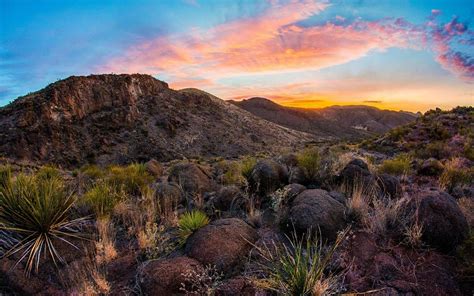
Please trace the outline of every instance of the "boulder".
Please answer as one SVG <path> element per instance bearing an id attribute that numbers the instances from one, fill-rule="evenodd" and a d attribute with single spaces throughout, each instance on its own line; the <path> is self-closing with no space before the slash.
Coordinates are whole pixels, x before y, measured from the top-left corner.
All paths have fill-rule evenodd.
<path id="1" fill-rule="evenodd" d="M 185 202 L 185 197 L 183 193 L 178 184 L 171 182 L 165 182 L 161 183 L 156 183 L 153 187 L 155 192 L 155 196 L 157 200 L 162 207 L 166 207 L 179 204 Z"/>
<path id="2" fill-rule="evenodd" d="M 330 196 L 339 202 L 344 205 L 346 204 L 347 197 L 343 193 L 336 191 L 330 191 L 329 194 Z"/>
<path id="3" fill-rule="evenodd" d="M 191 258 L 184 256 L 158 260 L 152 260 L 145 263 L 140 275 L 140 283 L 141 291 L 146 295 L 185 295 L 180 289 L 183 283 L 185 283 L 189 280 L 185 274 L 193 271 L 198 272 L 203 270 L 202 265 L 197 261 Z"/>
<path id="4" fill-rule="evenodd" d="M 285 191 L 284 204 L 290 204 L 295 198 L 297 196 L 302 192 L 306 190 L 306 188 L 304 185 L 293 183 L 295 184 L 290 184 L 284 187 L 283 189 L 284 193 Z"/>
<path id="5" fill-rule="evenodd" d="M 245 257 L 258 237 L 256 230 L 240 219 L 234 218 L 215 220 L 210 224 L 200 229 L 188 238 L 185 248 L 185 253 L 189 256 L 199 261 L 205 265 L 213 265 L 223 272 L 227 272 L 234 268 L 238 264 L 243 262 Z"/>
<path id="6" fill-rule="evenodd" d="M 340 184 L 344 184 L 350 187 L 354 186 L 354 184 L 358 184 L 355 182 L 360 182 L 364 185 L 372 185 L 374 182 L 374 178 L 369 170 L 368 166 L 363 160 L 359 159 L 353 159 L 342 169 L 337 178 L 337 180 Z"/>
<path id="7" fill-rule="evenodd" d="M 255 166 L 250 176 L 249 183 L 252 191 L 257 193 L 262 196 L 264 196 L 274 191 L 283 185 L 287 183 L 288 179 L 288 173 L 285 167 L 276 162 L 272 160 L 259 160 Z"/>
<path id="8" fill-rule="evenodd" d="M 438 160 L 434 158 L 429 158 L 423 162 L 418 170 L 418 174 L 420 175 L 429 176 L 437 176 L 441 175 L 444 169 L 444 167 L 442 163 Z"/>
<path id="9" fill-rule="evenodd" d="M 422 226 L 422 240 L 429 245 L 443 251 L 448 252 L 452 250 L 467 237 L 469 227 L 466 218 L 454 198 L 450 195 L 444 192 L 437 190 L 426 190 L 421 192 L 414 198 L 410 200 L 405 208 L 405 214 L 412 219 L 416 219 Z"/>
<path id="10" fill-rule="evenodd" d="M 225 211 L 243 209 L 244 203 L 245 203 L 243 195 L 239 188 L 233 185 L 231 186 L 225 186 L 220 189 L 217 193 L 215 197 L 212 202 L 215 209 L 222 210 L 220 211 Z"/>
<path id="11" fill-rule="evenodd" d="M 310 229 L 315 232 L 320 231 L 323 239 L 334 240 L 337 236 L 337 232 L 343 228 L 345 224 L 344 207 L 341 203 L 332 197 L 327 191 L 319 189 L 311 189 L 309 190 L 305 190 L 296 197 L 291 206 L 289 216 L 289 221 L 294 227 L 296 231 L 303 233 Z"/>
<path id="12" fill-rule="evenodd" d="M 400 196 L 402 192 L 402 190 L 399 179 L 398 177 L 388 174 L 380 174 L 377 178 L 377 184 L 381 194 L 390 198 L 396 198 Z"/>
<path id="13" fill-rule="evenodd" d="M 172 167 L 168 177 L 168 181 L 176 183 L 180 185 L 186 193 L 193 195 L 213 191 L 215 185 L 204 169 L 197 165 L 193 163 L 182 163 L 176 165 Z"/>
<path id="14" fill-rule="evenodd" d="M 148 173 L 149 173 L 156 178 L 158 178 L 162 176 L 163 174 L 163 167 L 157 160 L 153 159 L 152 159 L 145 163 L 145 167 Z"/>

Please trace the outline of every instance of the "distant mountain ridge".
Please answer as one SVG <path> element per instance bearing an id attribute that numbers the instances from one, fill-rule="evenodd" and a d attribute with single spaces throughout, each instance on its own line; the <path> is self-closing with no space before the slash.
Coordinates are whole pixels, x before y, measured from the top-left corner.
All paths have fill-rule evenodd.
<path id="1" fill-rule="evenodd" d="M 267 120 L 289 128 L 313 134 L 320 137 L 329 137 L 337 139 L 358 139 L 377 134 L 383 133 L 397 126 L 409 123 L 417 119 L 418 115 L 410 112 L 382 110 L 368 106 L 334 106 L 318 109 L 311 109 L 287 107 L 278 104 L 268 99 L 259 97 L 255 97 L 240 101 L 228 101 L 255 115 Z"/>
<path id="2" fill-rule="evenodd" d="M 153 158 L 164 161 L 186 157 L 211 157 L 216 156 L 231 157 L 265 151 L 270 153 L 289 148 L 303 145 L 308 141 L 314 140 L 314 136 L 280 126 L 257 117 L 242 109 L 200 90 L 188 89 L 178 91 L 170 89 L 167 84 L 148 75 L 135 74 L 131 75 L 107 75 L 73 76 L 54 83 L 41 90 L 20 98 L 0 109 L 0 156 L 22 160 L 53 163 L 63 166 L 69 167 L 90 163 L 125 163 L 135 161 L 144 161 Z"/>

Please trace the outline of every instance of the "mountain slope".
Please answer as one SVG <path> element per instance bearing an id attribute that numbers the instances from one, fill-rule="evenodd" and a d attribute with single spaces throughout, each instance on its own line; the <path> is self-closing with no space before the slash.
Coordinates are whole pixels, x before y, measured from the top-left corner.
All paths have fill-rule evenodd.
<path id="1" fill-rule="evenodd" d="M 43 162 L 50 162 L 65 166 L 77 166 L 88 162 L 107 163 L 121 163 L 146 160 L 152 157 L 161 160 L 169 160 L 182 157 L 213 156 L 234 157 L 238 155 L 263 151 L 273 152 L 311 140 L 313 136 L 285 128 L 256 117 L 244 110 L 202 91 L 190 89 L 178 91 L 170 89 L 167 84 L 147 75 L 133 74 L 135 75 L 93 75 L 85 77 L 71 77 L 54 83 L 39 91 L 20 98 L 9 105 L 0 109 L 0 156 Z"/>
<path id="2" fill-rule="evenodd" d="M 260 117 L 272 122 L 297 130 L 310 133 L 322 137 L 331 137 L 339 139 L 356 139 L 366 137 L 375 134 L 383 133 L 394 127 L 411 122 L 416 119 L 416 115 L 411 113 L 382 110 L 373 107 L 365 106 L 335 106 L 319 109 L 309 109 L 285 107 L 277 104 L 265 98 L 252 98 L 242 101 L 229 101 L 232 103 Z"/>

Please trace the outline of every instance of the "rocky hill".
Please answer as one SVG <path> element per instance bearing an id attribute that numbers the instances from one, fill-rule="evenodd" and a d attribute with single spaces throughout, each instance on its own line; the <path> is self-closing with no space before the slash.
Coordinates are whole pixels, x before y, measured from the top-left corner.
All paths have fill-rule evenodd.
<path id="1" fill-rule="evenodd" d="M 357 139 L 386 132 L 390 129 L 400 125 L 406 124 L 415 120 L 418 115 L 407 112 L 399 112 L 379 109 L 367 106 L 335 106 L 318 109 L 309 109 L 285 107 L 275 103 L 268 99 L 256 97 L 241 101 L 230 101 L 234 104 L 262 118 L 286 127 L 324 137 L 331 137 L 337 139 Z"/>
<path id="2" fill-rule="evenodd" d="M 244 154 L 265 151 L 271 152 L 288 147 L 299 145 L 314 138 L 307 134 L 282 127 L 257 117 L 242 109 L 200 90 L 188 89 L 177 91 L 169 88 L 167 84 L 148 75 L 93 75 L 85 77 L 73 76 L 54 83 L 41 90 L 19 98 L 12 103 L 0 109 L 0 156 L 23 160 L 47 163 L 53 163 L 65 166 L 77 166 L 88 162 L 107 163 L 122 163 L 147 160 L 153 157 L 162 161 L 185 157 L 208 157 L 215 156 L 232 157 Z"/>

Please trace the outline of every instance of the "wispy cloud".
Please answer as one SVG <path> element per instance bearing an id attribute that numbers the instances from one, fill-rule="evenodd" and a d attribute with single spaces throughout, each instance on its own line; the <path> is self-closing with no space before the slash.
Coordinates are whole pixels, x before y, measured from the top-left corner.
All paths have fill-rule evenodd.
<path id="1" fill-rule="evenodd" d="M 320 69 L 345 63 L 365 56 L 372 51 L 383 51 L 390 48 L 428 49 L 435 53 L 435 60 L 447 70 L 467 81 L 474 81 L 474 61 L 472 57 L 455 49 L 457 44 L 464 44 L 474 41 L 473 32 L 467 29 L 467 25 L 456 18 L 445 24 L 437 23 L 437 17 L 442 11 L 433 9 L 427 21 L 421 24 L 414 24 L 402 18 L 367 21 L 357 19 L 351 22 L 344 21 L 340 18 L 333 22 L 310 26 L 302 26 L 300 22 L 328 8 L 328 2 L 305 0 L 282 3 L 273 1 L 271 6 L 261 14 L 252 18 L 240 19 L 219 25 L 209 30 L 203 30 L 196 28 L 185 34 L 163 36 L 132 46 L 122 55 L 115 57 L 99 67 L 99 72 L 143 72 L 156 75 L 165 75 L 173 87 L 217 87 L 217 79 L 224 77 L 229 77 L 251 73 L 272 73 Z"/>

